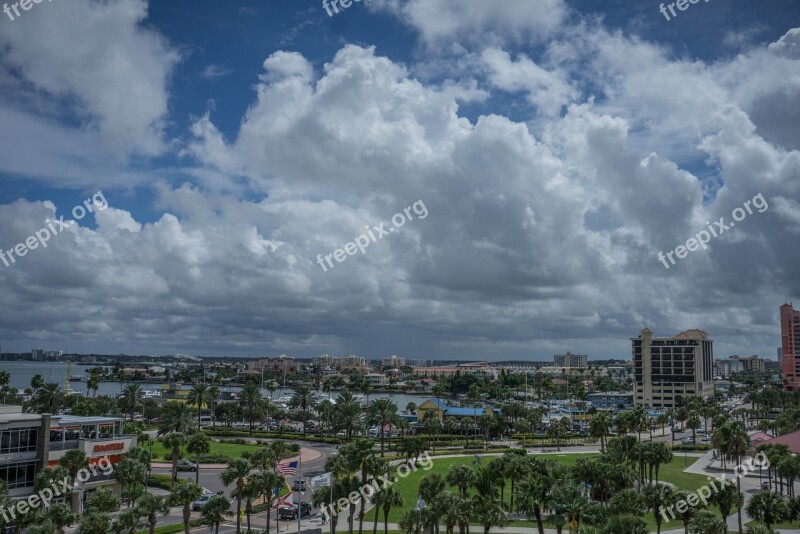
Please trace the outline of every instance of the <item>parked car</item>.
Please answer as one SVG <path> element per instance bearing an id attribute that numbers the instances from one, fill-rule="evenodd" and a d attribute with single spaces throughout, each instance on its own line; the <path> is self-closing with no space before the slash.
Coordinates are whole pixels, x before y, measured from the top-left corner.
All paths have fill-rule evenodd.
<path id="1" fill-rule="evenodd" d="M 177 471 L 190 471 L 195 472 L 197 469 L 197 465 L 189 460 L 178 460 L 177 465 Z"/>
<path id="2" fill-rule="evenodd" d="M 203 506 L 216 494 L 210 493 L 212 494 L 204 494 L 198 499 L 192 503 L 191 507 L 193 511 L 202 511 Z"/>
<path id="3" fill-rule="evenodd" d="M 293 490 L 296 491 L 305 491 L 306 489 L 306 484 L 304 480 L 300 479 L 296 480 L 293 485 Z"/>
<path id="4" fill-rule="evenodd" d="M 689 437 L 682 439 L 682 443 L 685 445 L 693 445 L 695 441 L 694 440 L 693 438 Z"/>
<path id="5" fill-rule="evenodd" d="M 297 519 L 298 509 L 298 504 L 294 504 L 290 506 L 287 505 L 279 507 L 278 514 L 281 519 Z M 305 516 L 310 515 L 311 511 L 311 506 L 305 502 L 301 502 L 300 505 L 300 511 L 301 517 Z"/>

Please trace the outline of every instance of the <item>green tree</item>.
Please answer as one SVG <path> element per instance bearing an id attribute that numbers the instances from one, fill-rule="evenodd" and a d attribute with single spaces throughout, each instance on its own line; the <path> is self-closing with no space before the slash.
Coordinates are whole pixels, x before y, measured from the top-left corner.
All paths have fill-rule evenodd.
<path id="1" fill-rule="evenodd" d="M 187 442 L 186 435 L 180 432 L 172 432 L 164 437 L 162 442 L 165 448 L 170 451 L 170 453 L 172 464 L 172 482 L 174 483 L 177 479 L 177 465 L 181 455 L 181 449 Z"/>
<path id="2" fill-rule="evenodd" d="M 236 530 L 237 534 L 241 531 L 241 509 L 243 493 L 243 489 L 245 484 L 245 480 L 249 473 L 252 467 L 250 463 L 246 459 L 240 458 L 231 461 L 221 475 L 221 479 L 225 487 L 235 482 L 235 493 L 237 502 L 236 515 Z"/>
<path id="3" fill-rule="evenodd" d="M 789 517 L 789 510 L 787 504 L 777 493 L 769 491 L 764 491 L 756 494 L 751 498 L 745 509 L 749 516 L 769 527 L 776 523 L 780 523 Z"/>
<path id="4" fill-rule="evenodd" d="M 191 430 L 193 415 L 190 407 L 185 402 L 169 401 L 164 406 L 159 423 L 158 435 L 163 435 L 171 432 L 182 433 L 186 433 Z"/>
<path id="5" fill-rule="evenodd" d="M 111 530 L 111 520 L 108 515 L 95 512 L 85 513 L 81 520 L 78 527 L 78 534 L 108 534 Z"/>
<path id="6" fill-rule="evenodd" d="M 77 519 L 77 515 L 73 513 L 70 507 L 61 503 L 55 503 L 48 508 L 45 514 L 45 517 L 47 521 L 51 522 L 58 534 L 64 534 L 65 528 L 73 525 Z"/>
<path id="7" fill-rule="evenodd" d="M 190 529 L 189 524 L 191 517 L 191 504 L 201 497 L 203 491 L 200 485 L 190 483 L 178 484 L 172 490 L 170 497 L 170 503 L 175 506 L 183 506 L 183 516 L 184 534 L 189 534 Z"/>
<path id="8" fill-rule="evenodd" d="M 404 505 L 404 500 L 402 495 L 398 489 L 394 487 L 389 487 L 383 490 L 382 505 L 384 517 L 384 534 L 388 534 L 388 519 L 390 512 L 393 507 L 400 507 Z"/>
<path id="9" fill-rule="evenodd" d="M 66 469 L 70 476 L 72 481 L 72 485 L 75 486 L 75 480 L 78 473 L 81 469 L 88 467 L 89 463 L 84 451 L 76 449 L 70 449 L 59 459 L 59 464 Z"/>
<path id="10" fill-rule="evenodd" d="M 187 453 L 195 456 L 197 467 L 195 474 L 196 478 L 195 484 L 199 484 L 200 464 L 202 455 L 209 453 L 211 447 L 209 438 L 204 432 L 199 431 L 189 436 L 187 444 Z"/>
<path id="11" fill-rule="evenodd" d="M 208 407 L 211 403 L 213 399 L 211 393 L 211 388 L 204 384 L 194 384 L 189 392 L 187 399 L 188 404 L 197 407 L 197 428 L 200 429 L 201 425 L 201 416 L 203 407 Z"/>
<path id="12" fill-rule="evenodd" d="M 146 492 L 137 506 L 139 515 L 146 518 L 149 526 L 149 533 L 154 534 L 156 523 L 157 525 L 158 515 L 165 515 L 170 512 L 170 508 L 164 497 L 156 496 Z"/>
<path id="13" fill-rule="evenodd" d="M 201 514 L 203 523 L 215 529 L 215 534 L 219 534 L 219 526 L 225 519 L 229 515 L 230 501 L 222 496 L 215 496 L 210 498 L 208 502 L 203 507 Z"/>
<path id="14" fill-rule="evenodd" d="M 240 392 L 239 399 L 245 410 L 245 414 L 249 424 L 249 433 L 252 435 L 254 421 L 258 412 L 257 409 L 261 403 L 262 399 L 262 395 L 260 389 L 256 383 L 251 381 L 245 384 L 245 385 Z"/>
<path id="15" fill-rule="evenodd" d="M 309 411 L 314 405 L 314 395 L 310 388 L 303 386 L 299 386 L 295 388 L 289 404 L 294 407 L 300 408 L 302 419 L 303 436 L 306 436 L 306 431 L 307 415 Z"/>
<path id="16" fill-rule="evenodd" d="M 642 497 L 643 501 L 649 510 L 653 513 L 657 527 L 657 534 L 660 534 L 663 518 L 662 511 L 674 501 L 673 495 L 673 491 L 670 487 L 659 484 L 647 484 L 642 491 Z"/>
<path id="17" fill-rule="evenodd" d="M 706 510 L 701 510 L 689 521 L 689 534 L 727 534 L 728 531 L 726 522 L 718 517 L 716 514 Z"/>
<path id="18" fill-rule="evenodd" d="M 381 456 L 384 456 L 385 429 L 386 426 L 396 422 L 397 418 L 397 404 L 393 401 L 389 399 L 376 399 L 369 405 L 368 412 L 368 419 L 370 423 L 379 425 L 380 429 L 381 451 Z"/>
<path id="19" fill-rule="evenodd" d="M 733 484 L 724 484 L 726 485 L 721 485 L 718 491 L 713 493 L 708 500 L 719 508 L 722 519 L 727 521 L 727 517 L 731 515 L 733 507 L 741 508 L 743 505 L 743 496 Z"/>
<path id="20" fill-rule="evenodd" d="M 133 420 L 133 414 L 141 403 L 143 398 L 143 392 L 141 386 L 138 384 L 127 384 L 123 389 L 120 399 L 120 407 L 128 414 L 130 419 Z"/>
<path id="21" fill-rule="evenodd" d="M 105 515 L 117 510 L 119 506 L 119 500 L 116 494 L 109 487 L 101 487 L 92 495 L 86 500 L 85 507 L 85 513 L 91 513 Z"/>

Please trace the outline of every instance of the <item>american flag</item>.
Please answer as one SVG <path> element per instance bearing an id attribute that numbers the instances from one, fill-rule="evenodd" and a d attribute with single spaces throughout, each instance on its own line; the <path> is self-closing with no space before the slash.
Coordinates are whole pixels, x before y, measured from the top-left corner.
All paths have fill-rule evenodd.
<path id="1" fill-rule="evenodd" d="M 292 476 L 296 475 L 298 465 L 298 461 L 293 461 L 291 462 L 282 462 L 277 465 L 277 472 L 285 476 Z"/>

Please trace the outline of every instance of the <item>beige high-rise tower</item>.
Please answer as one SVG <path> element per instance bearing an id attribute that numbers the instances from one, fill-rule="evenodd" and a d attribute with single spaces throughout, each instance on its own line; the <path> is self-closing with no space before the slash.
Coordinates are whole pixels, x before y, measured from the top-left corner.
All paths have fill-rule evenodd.
<path id="1" fill-rule="evenodd" d="M 697 396 L 705 399 L 713 394 L 713 342 L 705 331 L 695 329 L 683 332 L 673 337 L 665 338 L 654 338 L 651 330 L 645 327 L 637 338 L 631 338 L 634 373 L 634 404 L 654 408 L 670 408 L 676 406 L 677 397 Z"/>

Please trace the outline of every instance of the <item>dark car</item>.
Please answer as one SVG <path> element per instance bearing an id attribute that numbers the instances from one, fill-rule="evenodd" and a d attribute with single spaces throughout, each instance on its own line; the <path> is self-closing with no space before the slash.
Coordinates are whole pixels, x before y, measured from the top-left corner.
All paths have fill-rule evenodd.
<path id="1" fill-rule="evenodd" d="M 298 511 L 298 506 L 299 505 L 295 504 L 290 506 L 281 506 L 278 511 L 278 514 L 281 519 L 296 519 Z M 310 515 L 311 511 L 311 506 L 305 502 L 301 502 L 300 505 L 300 510 L 301 516 L 305 516 Z"/>
<path id="2" fill-rule="evenodd" d="M 304 480 L 299 479 L 295 481 L 293 485 L 293 491 L 305 491 L 306 489 L 306 484 Z"/>

